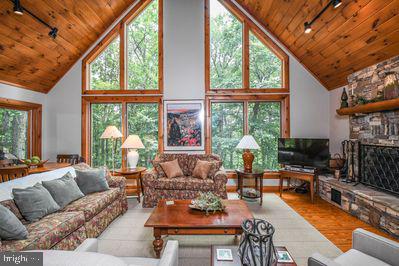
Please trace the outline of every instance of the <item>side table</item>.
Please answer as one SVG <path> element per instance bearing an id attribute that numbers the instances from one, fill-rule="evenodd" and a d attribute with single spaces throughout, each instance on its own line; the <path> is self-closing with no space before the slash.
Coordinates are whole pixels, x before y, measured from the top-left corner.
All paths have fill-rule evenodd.
<path id="1" fill-rule="evenodd" d="M 236 170 L 236 172 L 238 179 L 238 186 L 237 191 L 240 197 L 240 199 L 245 198 L 255 199 L 260 198 L 260 205 L 262 205 L 263 201 L 263 179 L 264 171 L 262 170 L 253 169 L 252 172 L 246 172 L 243 170 Z M 250 178 L 255 179 L 255 192 L 251 194 L 249 190 L 244 190 L 244 186 L 243 185 L 244 179 L 252 179 Z"/>
<path id="2" fill-rule="evenodd" d="M 128 196 L 134 196 L 136 193 L 138 202 L 140 202 L 140 198 L 143 193 L 141 174 L 147 170 L 147 168 L 143 167 L 138 167 L 134 168 L 123 168 L 115 170 L 114 174 L 120 176 L 124 176 L 126 179 L 126 192 Z"/>

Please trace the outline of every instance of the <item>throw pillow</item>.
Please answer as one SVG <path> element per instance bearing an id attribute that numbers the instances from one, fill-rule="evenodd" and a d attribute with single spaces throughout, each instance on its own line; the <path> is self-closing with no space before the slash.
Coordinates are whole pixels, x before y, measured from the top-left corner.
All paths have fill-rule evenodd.
<path id="1" fill-rule="evenodd" d="M 7 208 L 1 205 L 0 206 L 0 239 L 5 240 L 19 240 L 26 239 L 28 236 L 28 232 L 26 228 L 16 216 Z"/>
<path id="2" fill-rule="evenodd" d="M 67 174 L 60 178 L 49 181 L 42 181 L 43 186 L 49 191 L 51 195 L 60 207 L 62 209 L 70 203 L 84 196 L 84 195 L 80 190 L 72 175 L 68 172 Z"/>
<path id="3" fill-rule="evenodd" d="M 177 159 L 174 159 L 176 160 L 160 163 L 160 165 L 168 178 L 172 178 L 182 176 L 184 175 L 180 167 Z"/>
<path id="4" fill-rule="evenodd" d="M 109 188 L 106 178 L 106 169 L 102 167 L 103 168 L 95 168 L 84 170 L 75 170 L 76 174 L 76 182 L 81 191 L 86 195 L 92 193 L 96 192 L 100 192 L 108 190 Z"/>
<path id="5" fill-rule="evenodd" d="M 36 183 L 33 187 L 29 187 L 24 189 L 13 188 L 12 193 L 15 201 L 21 213 L 27 221 L 32 222 L 39 220 L 39 219 L 60 209 L 59 205 L 55 202 L 48 190 L 40 183 Z"/>
<path id="6" fill-rule="evenodd" d="M 206 179 L 207 178 L 209 173 L 212 166 L 212 163 L 207 161 L 197 160 L 197 162 L 192 174 L 193 176 L 194 177 L 202 179 Z"/>

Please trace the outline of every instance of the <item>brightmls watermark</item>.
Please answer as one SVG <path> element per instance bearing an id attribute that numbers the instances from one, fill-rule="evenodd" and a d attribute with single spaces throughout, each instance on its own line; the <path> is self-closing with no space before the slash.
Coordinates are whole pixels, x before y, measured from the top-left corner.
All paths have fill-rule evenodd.
<path id="1" fill-rule="evenodd" d="M 0 266 L 43 266 L 43 253 L 41 252 L 0 252 Z"/>

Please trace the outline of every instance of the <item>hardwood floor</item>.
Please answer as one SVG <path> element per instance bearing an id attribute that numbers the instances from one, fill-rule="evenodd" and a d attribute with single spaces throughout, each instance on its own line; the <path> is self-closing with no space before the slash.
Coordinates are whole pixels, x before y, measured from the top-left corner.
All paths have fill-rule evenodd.
<path id="1" fill-rule="evenodd" d="M 352 240 L 352 231 L 359 227 L 382 236 L 387 237 L 396 241 L 398 241 L 384 232 L 379 230 L 347 213 L 337 207 L 318 197 L 315 198 L 315 204 L 310 203 L 310 198 L 308 194 L 300 194 L 288 191 L 283 193 L 282 198 L 285 202 L 319 231 L 339 248 L 344 252 L 351 248 Z"/>

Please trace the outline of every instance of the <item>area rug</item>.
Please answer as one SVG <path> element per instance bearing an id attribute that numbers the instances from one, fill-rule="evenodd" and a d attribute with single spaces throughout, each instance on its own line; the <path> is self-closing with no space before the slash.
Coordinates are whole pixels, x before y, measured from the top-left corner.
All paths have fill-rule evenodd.
<path id="1" fill-rule="evenodd" d="M 246 202 L 256 218 L 264 219 L 273 224 L 276 230 L 274 237 L 274 243 L 278 246 L 285 246 L 294 258 L 298 265 L 307 265 L 307 259 L 313 252 L 318 252 L 327 257 L 333 258 L 343 253 L 332 243 L 274 193 L 264 193 L 263 206 L 260 206 L 258 202 Z M 152 242 L 153 240 L 153 232 L 151 228 L 144 228 L 144 224 L 150 215 L 152 210 L 143 208 L 138 204 L 136 199 L 129 199 L 129 208 L 128 212 L 114 221 L 99 237 L 99 252 L 119 256 L 127 256 L 154 257 Z M 164 238 L 165 242 L 170 239 L 179 240 L 179 265 L 186 266 L 203 266 L 210 265 L 210 259 L 211 253 L 210 248 L 212 244 L 227 245 L 234 244 L 234 236 L 169 236 Z M 236 194 L 230 193 L 229 198 L 237 198 Z"/>

